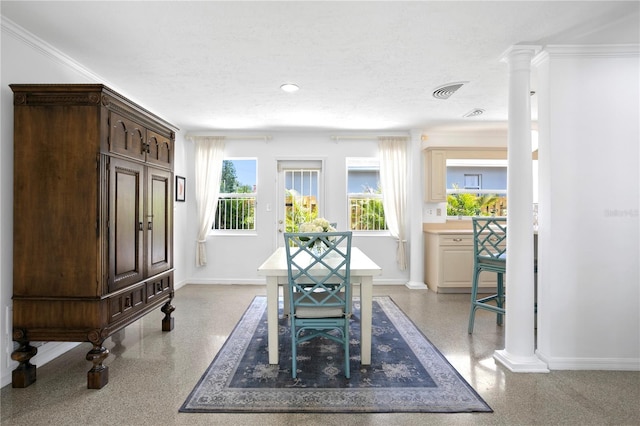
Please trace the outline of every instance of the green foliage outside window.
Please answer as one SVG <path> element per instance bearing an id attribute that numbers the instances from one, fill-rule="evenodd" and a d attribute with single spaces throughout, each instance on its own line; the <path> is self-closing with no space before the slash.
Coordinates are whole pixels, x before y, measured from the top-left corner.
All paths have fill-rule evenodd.
<path id="1" fill-rule="evenodd" d="M 242 185 L 238 179 L 236 170 L 233 162 L 228 160 L 224 160 L 223 163 L 220 188 L 220 193 L 252 193 L 253 191 L 250 185 Z"/>
<path id="2" fill-rule="evenodd" d="M 504 198 L 494 194 L 475 194 L 467 192 L 458 192 L 447 195 L 447 216 L 489 216 L 496 215 L 503 216 L 506 208 L 506 202 Z M 452 187 L 457 190 L 460 189 L 455 185 Z"/>
<path id="3" fill-rule="evenodd" d="M 252 196 L 251 198 L 233 198 L 227 199 L 223 198 L 219 199 L 218 206 L 218 211 L 214 225 L 214 229 L 233 229 L 248 230 L 255 229 L 255 200 Z"/>
<path id="4" fill-rule="evenodd" d="M 286 190 L 285 228 L 287 232 L 299 232 L 299 226 L 301 223 L 310 222 L 317 218 L 318 214 L 317 207 L 315 203 L 315 198 L 310 196 L 304 197 L 299 196 L 295 190 Z"/>

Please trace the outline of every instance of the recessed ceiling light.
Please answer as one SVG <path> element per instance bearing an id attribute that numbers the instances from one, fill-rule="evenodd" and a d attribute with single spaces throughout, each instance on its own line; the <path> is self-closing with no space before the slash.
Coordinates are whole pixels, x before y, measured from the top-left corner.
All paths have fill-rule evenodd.
<path id="1" fill-rule="evenodd" d="M 281 89 L 286 92 L 295 92 L 299 90 L 299 86 L 295 85 L 297 84 L 289 83 L 285 83 L 280 86 Z"/>

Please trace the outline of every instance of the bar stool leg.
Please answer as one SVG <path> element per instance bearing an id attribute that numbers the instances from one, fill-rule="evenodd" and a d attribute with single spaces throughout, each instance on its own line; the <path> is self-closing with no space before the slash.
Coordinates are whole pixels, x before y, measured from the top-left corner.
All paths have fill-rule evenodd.
<path id="1" fill-rule="evenodd" d="M 503 273 L 497 272 L 497 295 L 496 302 L 498 308 L 504 309 L 504 301 L 505 299 L 504 294 Z M 503 325 L 503 313 L 497 313 L 497 324 L 501 326 Z"/>
<path id="2" fill-rule="evenodd" d="M 477 303 L 478 283 L 479 279 L 479 275 L 481 271 L 477 266 L 474 270 L 474 274 L 472 282 L 471 295 L 471 309 L 468 328 L 468 333 L 471 334 L 473 333 L 475 314 L 475 312 L 478 306 Z"/>

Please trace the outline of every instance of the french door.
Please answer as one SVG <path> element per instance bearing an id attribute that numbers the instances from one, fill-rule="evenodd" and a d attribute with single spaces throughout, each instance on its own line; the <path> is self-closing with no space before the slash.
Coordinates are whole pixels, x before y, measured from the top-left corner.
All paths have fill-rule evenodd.
<path id="1" fill-rule="evenodd" d="M 302 223 L 323 215 L 322 199 L 323 195 L 323 181 L 322 176 L 323 160 L 278 160 L 278 207 L 277 246 L 282 246 L 284 242 L 282 233 L 298 231 L 298 227 Z"/>

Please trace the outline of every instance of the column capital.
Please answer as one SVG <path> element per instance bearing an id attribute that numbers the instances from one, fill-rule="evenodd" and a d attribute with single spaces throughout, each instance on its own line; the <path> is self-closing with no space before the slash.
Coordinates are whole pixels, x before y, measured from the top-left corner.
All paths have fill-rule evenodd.
<path id="1" fill-rule="evenodd" d="M 542 50 L 542 46 L 538 45 L 511 45 L 500 57 L 500 62 L 509 62 L 513 58 L 517 56 L 525 54 L 529 56 L 530 58 L 534 56 Z"/>

